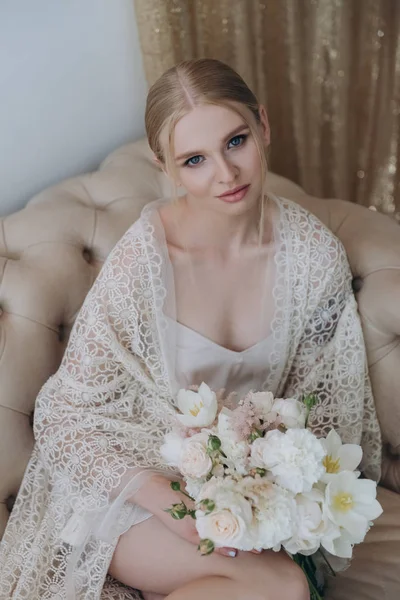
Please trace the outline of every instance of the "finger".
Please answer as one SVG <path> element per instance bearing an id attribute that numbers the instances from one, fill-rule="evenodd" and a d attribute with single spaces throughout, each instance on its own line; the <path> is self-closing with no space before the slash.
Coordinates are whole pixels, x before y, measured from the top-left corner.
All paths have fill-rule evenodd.
<path id="1" fill-rule="evenodd" d="M 257 554 L 261 554 L 263 552 L 260 550 L 254 549 L 250 551 L 252 552 L 251 553 Z"/>
<path id="2" fill-rule="evenodd" d="M 237 553 L 237 550 L 233 548 L 229 548 L 223 547 L 225 548 L 219 548 L 215 549 L 215 552 L 224 556 L 230 557 L 232 558 L 236 557 Z"/>

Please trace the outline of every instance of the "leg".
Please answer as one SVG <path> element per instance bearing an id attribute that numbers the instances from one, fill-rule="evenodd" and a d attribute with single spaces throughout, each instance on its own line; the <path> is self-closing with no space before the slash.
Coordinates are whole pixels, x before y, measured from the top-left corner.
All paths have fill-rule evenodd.
<path id="1" fill-rule="evenodd" d="M 247 600 L 250 598 L 253 600 L 263 600 L 268 596 L 262 595 L 255 595 L 249 588 L 249 584 L 240 583 L 228 578 L 222 577 L 210 576 L 193 582 L 180 588 L 166 597 L 166 600 L 202 600 L 206 599 L 233 600 Z"/>
<path id="2" fill-rule="evenodd" d="M 123 583 L 141 590 L 167 596 L 169 600 L 195 600 L 206 597 L 233 600 L 309 600 L 308 587 L 303 573 L 285 554 L 268 551 L 258 555 L 240 551 L 235 559 L 215 554 L 204 557 L 200 555 L 194 545 L 175 535 L 156 518 L 153 517 L 133 527 L 121 537 L 115 551 L 110 567 L 110 574 Z"/>

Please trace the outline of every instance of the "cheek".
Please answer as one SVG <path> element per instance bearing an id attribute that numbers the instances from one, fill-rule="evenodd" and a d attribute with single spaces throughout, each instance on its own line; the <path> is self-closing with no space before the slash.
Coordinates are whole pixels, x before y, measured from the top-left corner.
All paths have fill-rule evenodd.
<path id="1" fill-rule="evenodd" d="M 259 154 L 257 148 L 255 144 L 250 144 L 245 150 L 243 154 L 241 163 L 243 169 L 250 173 L 254 176 L 261 173 L 261 163 Z"/>
<path id="2" fill-rule="evenodd" d="M 188 169 L 182 169 L 180 175 L 180 181 L 184 188 L 191 194 L 195 196 L 199 196 L 204 195 L 209 189 L 213 181 L 213 170 L 211 164 L 207 165 L 205 164 L 198 168 Z"/>

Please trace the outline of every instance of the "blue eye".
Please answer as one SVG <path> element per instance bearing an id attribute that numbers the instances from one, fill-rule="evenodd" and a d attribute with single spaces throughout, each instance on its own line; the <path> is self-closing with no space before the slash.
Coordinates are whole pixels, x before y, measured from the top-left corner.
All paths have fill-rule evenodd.
<path id="1" fill-rule="evenodd" d="M 242 134 L 240 135 L 234 136 L 228 143 L 228 148 L 231 147 L 237 147 L 242 146 L 248 136 L 244 134 Z"/>
<path id="2" fill-rule="evenodd" d="M 184 165 L 187 166 L 196 166 L 198 165 L 202 162 L 203 158 L 201 155 L 199 155 L 192 157 L 185 161 Z"/>

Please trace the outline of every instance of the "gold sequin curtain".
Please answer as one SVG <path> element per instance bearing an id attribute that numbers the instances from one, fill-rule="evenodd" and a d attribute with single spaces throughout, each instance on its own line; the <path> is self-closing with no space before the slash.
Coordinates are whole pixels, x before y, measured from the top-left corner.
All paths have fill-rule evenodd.
<path id="1" fill-rule="evenodd" d="M 318 196 L 344 198 L 390 214 L 400 221 L 399 135 L 400 99 L 400 0 L 134 0 L 146 72 L 149 85 L 167 68 L 179 61 L 197 57 L 214 57 L 226 62 L 238 71 L 268 109 L 272 132 L 270 163 L 272 170 L 297 182 L 309 193 Z"/>

